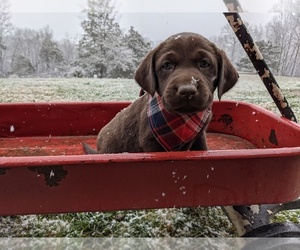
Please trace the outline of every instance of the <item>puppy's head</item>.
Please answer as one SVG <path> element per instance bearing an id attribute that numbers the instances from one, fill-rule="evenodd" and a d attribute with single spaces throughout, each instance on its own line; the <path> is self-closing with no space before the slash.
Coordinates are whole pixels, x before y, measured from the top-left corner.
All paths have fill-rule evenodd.
<path id="1" fill-rule="evenodd" d="M 234 86 L 238 79 L 238 74 L 224 52 L 219 49 L 212 43 L 205 38 L 197 34 L 191 33 L 180 33 L 169 38 L 163 42 L 150 52 L 141 63 L 135 73 L 135 80 L 142 88 L 153 96 L 156 91 L 161 96 L 164 107 L 170 112 L 184 113 L 186 114 L 199 112 L 204 110 L 212 103 L 214 90 L 218 87 L 218 98 L 220 99 L 222 95 Z"/>

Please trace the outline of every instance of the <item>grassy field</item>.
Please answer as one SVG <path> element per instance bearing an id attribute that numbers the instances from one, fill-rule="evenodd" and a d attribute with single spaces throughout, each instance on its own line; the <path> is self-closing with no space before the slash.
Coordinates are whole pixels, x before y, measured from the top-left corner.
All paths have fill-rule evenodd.
<path id="1" fill-rule="evenodd" d="M 0 237 L 167 237 L 171 236 L 178 237 L 230 237 L 235 236 L 235 231 L 231 224 L 220 208 L 214 207 L 212 208 L 194 208 L 166 209 L 134 211 L 123 211 L 100 213 L 89 213 L 46 215 L 12 216 L 0 217 Z M 133 100 L 138 98 L 139 88 L 133 80 L 116 79 L 15 79 L 0 79 L 0 102 L 41 102 L 74 101 Z M 277 109 L 257 75 L 242 75 L 239 82 L 234 89 L 224 95 L 223 99 L 238 100 L 253 103 L 278 113 Z M 300 78 L 277 77 L 277 80 L 297 118 L 300 120 Z M 292 221 L 300 224 L 300 211 L 290 211 L 277 214 L 275 221 Z"/>

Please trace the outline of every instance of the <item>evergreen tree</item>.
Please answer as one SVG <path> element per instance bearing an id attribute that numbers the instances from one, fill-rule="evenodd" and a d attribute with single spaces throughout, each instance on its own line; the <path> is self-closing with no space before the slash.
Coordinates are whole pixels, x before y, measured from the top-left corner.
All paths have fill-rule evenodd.
<path id="1" fill-rule="evenodd" d="M 247 55 L 243 57 L 242 57 L 237 64 L 236 64 L 239 71 L 247 73 L 255 73 L 255 69 L 248 56 Z"/>
<path id="2" fill-rule="evenodd" d="M 53 35 L 49 28 L 47 27 L 46 27 L 43 33 L 43 38 L 40 51 L 39 54 L 41 61 L 44 65 L 44 72 L 47 73 L 51 73 L 57 71 L 59 71 L 62 66 L 63 60 L 64 62 L 63 54 L 60 49 L 59 49 L 57 44 L 53 39 Z"/>
<path id="3" fill-rule="evenodd" d="M 106 55 L 107 55 L 107 77 L 116 78 L 128 77 L 132 76 L 132 75 L 134 71 L 134 58 L 133 51 L 127 46 L 125 40 L 124 42 L 124 37 L 118 23 L 116 23 L 115 26 L 115 33 L 111 33 L 112 40 Z"/>
<path id="4" fill-rule="evenodd" d="M 134 57 L 134 66 L 137 67 L 140 62 L 146 55 L 150 50 L 151 48 L 151 43 L 148 41 L 131 26 L 128 32 L 129 33 L 125 35 L 125 40 L 128 47 L 133 51 Z"/>
<path id="5" fill-rule="evenodd" d="M 133 67 L 133 52 L 124 45 L 123 40 L 123 35 L 115 16 L 114 6 L 111 5 L 110 0 L 88 0 L 87 19 L 81 23 L 84 33 L 79 43 L 79 63 L 88 76 L 107 77 L 116 77 L 116 72 L 123 72 L 129 70 Z"/>
<path id="6" fill-rule="evenodd" d="M 29 58 L 27 58 L 21 55 L 19 55 L 15 61 L 13 67 L 13 74 L 15 74 L 20 77 L 26 77 L 31 75 L 35 73 L 35 69 L 31 63 Z"/>

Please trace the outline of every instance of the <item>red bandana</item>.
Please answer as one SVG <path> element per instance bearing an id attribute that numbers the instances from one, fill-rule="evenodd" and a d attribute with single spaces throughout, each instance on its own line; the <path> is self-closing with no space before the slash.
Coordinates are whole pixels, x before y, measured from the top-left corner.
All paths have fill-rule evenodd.
<path id="1" fill-rule="evenodd" d="M 161 101 L 161 97 L 156 93 L 152 98 L 149 94 L 148 101 L 148 106 L 147 111 L 148 121 L 151 129 L 154 136 L 161 145 L 166 151 L 178 151 L 185 145 L 194 139 L 199 133 L 202 129 L 210 115 L 211 109 L 210 107 L 203 111 L 196 114 L 190 115 L 182 115 L 175 113 L 171 113 L 165 110 L 163 106 Z"/>

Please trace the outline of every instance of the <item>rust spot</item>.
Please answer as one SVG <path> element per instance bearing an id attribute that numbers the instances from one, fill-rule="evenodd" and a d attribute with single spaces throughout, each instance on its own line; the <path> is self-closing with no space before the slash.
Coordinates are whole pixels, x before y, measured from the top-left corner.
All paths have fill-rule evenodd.
<path id="1" fill-rule="evenodd" d="M 66 177 L 67 173 L 67 171 L 62 168 L 64 167 L 60 166 L 40 166 L 38 167 L 29 167 L 28 169 L 31 171 L 44 175 L 46 184 L 47 185 L 51 187 L 56 186 L 58 186 L 60 181 Z"/>
<path id="2" fill-rule="evenodd" d="M 2 175 L 6 174 L 7 168 L 0 168 L 0 175 Z"/>
<path id="3" fill-rule="evenodd" d="M 275 145 L 278 146 L 278 142 L 275 130 L 273 129 L 272 128 L 270 132 L 269 141 L 270 143 Z"/>
<path id="4" fill-rule="evenodd" d="M 223 116 L 222 114 L 218 120 L 218 122 L 222 122 L 227 126 L 229 126 L 233 121 L 232 115 L 231 117 L 229 114 L 223 114 Z"/>

